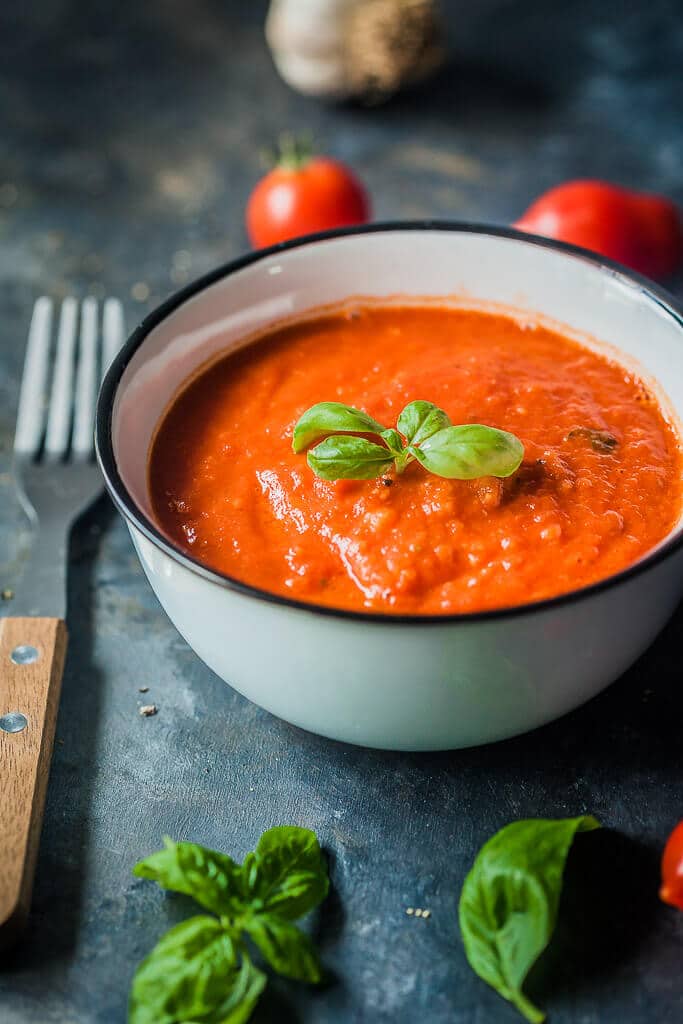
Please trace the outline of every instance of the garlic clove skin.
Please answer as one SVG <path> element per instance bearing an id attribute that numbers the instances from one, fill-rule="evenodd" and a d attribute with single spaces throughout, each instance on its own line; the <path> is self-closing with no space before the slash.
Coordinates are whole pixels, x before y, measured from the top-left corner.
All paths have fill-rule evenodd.
<path id="1" fill-rule="evenodd" d="M 352 95 L 346 48 L 346 21 L 349 11 L 358 0 L 271 0 L 266 23 L 266 37 L 277 69 L 284 81 L 294 89 L 304 94 L 329 99 L 344 99 Z"/>
<path id="2" fill-rule="evenodd" d="M 354 97 L 370 102 L 381 102 L 404 86 L 427 76 L 441 63 L 443 52 L 436 0 L 271 0 L 266 26 L 266 36 L 275 64 L 283 79 L 294 89 L 305 94 L 325 99 L 339 100 Z"/>

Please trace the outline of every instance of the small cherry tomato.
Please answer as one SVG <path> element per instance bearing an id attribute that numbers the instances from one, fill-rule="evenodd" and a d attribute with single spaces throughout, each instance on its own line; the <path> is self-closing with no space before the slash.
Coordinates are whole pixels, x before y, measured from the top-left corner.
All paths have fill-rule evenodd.
<path id="1" fill-rule="evenodd" d="M 340 162 L 326 157 L 314 157 L 300 145 L 290 140 L 280 142 L 280 155 L 277 165 L 256 185 L 249 198 L 246 210 L 246 228 L 251 243 L 256 248 L 269 246 L 297 236 L 343 226 L 365 223 L 370 217 L 370 204 L 365 190 L 352 171 Z"/>
<path id="2" fill-rule="evenodd" d="M 674 829 L 667 842 L 662 856 L 662 884 L 660 890 L 660 898 L 666 903 L 683 910 L 683 820 Z"/>
<path id="3" fill-rule="evenodd" d="M 651 277 L 658 278 L 666 277 L 677 268 L 683 255 L 683 230 L 677 206 L 665 197 L 632 191 L 600 181 L 579 180 L 568 182 L 551 189 L 536 200 L 514 226 L 521 230 L 584 247 Z"/>

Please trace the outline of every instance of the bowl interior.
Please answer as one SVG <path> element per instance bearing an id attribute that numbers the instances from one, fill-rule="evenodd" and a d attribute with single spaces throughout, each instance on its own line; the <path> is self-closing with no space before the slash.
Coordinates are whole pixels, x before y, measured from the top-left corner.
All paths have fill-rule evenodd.
<path id="1" fill-rule="evenodd" d="M 112 413 L 113 452 L 120 478 L 143 515 L 152 519 L 147 480 L 147 461 L 150 444 L 161 416 L 179 387 L 203 364 L 284 318 L 302 316 L 320 306 L 339 304 L 351 297 L 401 301 L 431 298 L 473 306 L 496 304 L 516 311 L 532 326 L 540 317 L 595 348 L 614 347 L 613 355 L 628 368 L 632 366 L 655 392 L 665 410 L 679 425 L 683 420 L 683 326 L 677 314 L 639 282 L 593 260 L 518 237 L 463 230 L 426 228 L 371 231 L 314 241 L 265 256 L 230 273 L 186 298 L 150 330 L 127 364 L 116 389 Z"/>

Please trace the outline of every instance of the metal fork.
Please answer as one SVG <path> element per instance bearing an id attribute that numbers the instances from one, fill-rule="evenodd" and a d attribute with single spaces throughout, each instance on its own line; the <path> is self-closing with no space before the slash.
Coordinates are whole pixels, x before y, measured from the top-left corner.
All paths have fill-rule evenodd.
<path id="1" fill-rule="evenodd" d="M 7 946 L 15 938 L 28 915 L 50 764 L 66 646 L 66 586 L 69 536 L 74 523 L 101 493 L 102 480 L 94 460 L 94 415 L 99 382 L 124 338 L 123 307 L 115 298 L 104 301 L 101 319 L 97 301 L 89 297 L 80 304 L 73 298 L 63 300 L 54 347 L 52 343 L 53 303 L 44 296 L 36 301 L 29 331 L 15 432 L 13 472 L 17 495 L 34 530 L 33 544 L 11 608 L 12 616 L 0 620 L 0 947 Z"/>

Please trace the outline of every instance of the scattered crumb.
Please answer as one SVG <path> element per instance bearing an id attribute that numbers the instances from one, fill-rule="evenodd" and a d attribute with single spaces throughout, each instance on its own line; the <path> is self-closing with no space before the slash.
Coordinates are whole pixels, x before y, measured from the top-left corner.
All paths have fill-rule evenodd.
<path id="1" fill-rule="evenodd" d="M 428 919 L 431 915 L 431 910 L 427 909 L 419 908 L 408 907 L 405 912 L 409 916 L 413 916 L 419 918 Z"/>
<path id="2" fill-rule="evenodd" d="M 141 688 L 140 686 L 138 692 L 143 693 L 143 694 L 148 692 L 150 687 L 146 686 L 142 686 Z"/>
<path id="3" fill-rule="evenodd" d="M 139 707 L 139 714 L 144 717 L 149 717 L 157 714 L 158 709 L 156 705 L 151 704 L 149 705 L 143 705 Z"/>
<path id="4" fill-rule="evenodd" d="M 414 908 L 410 907 L 406 908 L 406 914 L 409 916 L 411 916 L 415 913 Z"/>
<path id="5" fill-rule="evenodd" d="M 14 590 L 6 588 L 1 591 L 0 595 L 3 601 L 8 601 L 14 598 Z"/>

